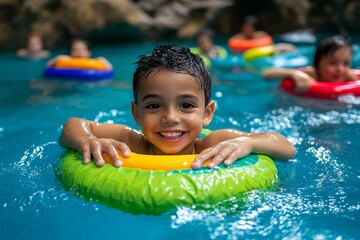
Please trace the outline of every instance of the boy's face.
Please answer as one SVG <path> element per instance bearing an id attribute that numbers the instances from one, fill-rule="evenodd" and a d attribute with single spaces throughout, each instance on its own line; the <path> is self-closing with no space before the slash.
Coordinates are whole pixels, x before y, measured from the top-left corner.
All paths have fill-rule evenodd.
<path id="1" fill-rule="evenodd" d="M 336 82 L 346 81 L 347 74 L 350 70 L 351 65 L 352 55 L 351 49 L 347 47 L 344 47 L 337 50 L 332 54 L 330 54 L 323 56 L 319 62 L 319 81 L 323 81 Z"/>
<path id="2" fill-rule="evenodd" d="M 212 118 L 214 111 L 214 101 L 205 106 L 205 96 L 198 83 L 191 75 L 178 73 L 164 70 L 157 71 L 155 70 L 141 83 L 137 98 L 138 104 L 132 103 L 132 112 L 137 124 L 142 127 L 142 131 L 145 137 L 153 146 L 153 150 L 155 154 L 190 154 L 194 152 L 194 143 L 201 131 L 202 127 L 208 125 Z"/>
<path id="3" fill-rule="evenodd" d="M 89 58 L 91 55 L 91 53 L 86 43 L 81 41 L 77 41 L 73 43 L 71 47 L 71 51 L 70 53 L 71 57 L 76 58 Z"/>

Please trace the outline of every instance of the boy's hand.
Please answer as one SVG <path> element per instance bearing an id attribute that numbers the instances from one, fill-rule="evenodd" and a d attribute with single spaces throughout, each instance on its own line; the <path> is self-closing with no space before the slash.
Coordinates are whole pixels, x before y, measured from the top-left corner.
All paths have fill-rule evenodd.
<path id="1" fill-rule="evenodd" d="M 83 163 L 86 164 L 90 162 L 92 155 L 97 166 L 101 166 L 105 164 L 105 160 L 103 158 L 102 153 L 107 153 L 114 162 L 114 166 L 118 167 L 122 166 L 122 162 L 119 157 L 117 151 L 119 151 L 123 157 L 130 157 L 130 149 L 125 143 L 119 142 L 113 139 L 107 138 L 98 138 L 94 136 L 87 136 L 79 139 L 82 153 Z"/>
<path id="2" fill-rule="evenodd" d="M 244 137 L 240 137 L 224 141 L 217 144 L 212 147 L 206 149 L 201 152 L 194 161 L 192 165 L 192 169 L 196 169 L 200 168 L 203 163 L 209 159 L 212 159 L 208 166 L 209 168 L 213 168 L 220 164 L 224 161 L 224 165 L 228 166 L 234 163 L 237 159 L 242 158 L 248 155 L 252 152 L 253 147 L 252 146 L 252 142 L 251 138 L 243 136 Z"/>

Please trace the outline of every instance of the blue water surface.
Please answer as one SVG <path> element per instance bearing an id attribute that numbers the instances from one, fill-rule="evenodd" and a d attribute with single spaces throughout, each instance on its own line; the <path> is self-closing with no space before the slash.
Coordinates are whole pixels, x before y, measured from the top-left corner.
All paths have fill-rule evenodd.
<path id="1" fill-rule="evenodd" d="M 357 239 L 360 234 L 360 138 L 360 107 L 354 103 L 344 103 L 298 98 L 282 93 L 277 87 L 278 82 L 265 82 L 258 72 L 243 72 L 238 79 L 214 79 L 212 98 L 218 103 L 216 113 L 209 129 L 232 128 L 250 132 L 276 131 L 287 137 L 297 147 L 297 155 L 287 162 L 276 162 L 279 172 L 279 178 L 272 189 L 248 192 L 241 203 L 230 199 L 226 206 L 203 211 L 189 207 L 182 207 L 158 216 L 127 213 L 92 201 L 86 201 L 72 192 L 64 190 L 53 171 L 63 150 L 57 142 L 63 124 L 68 118 L 75 116 L 97 121 L 127 124 L 136 128 L 130 112 L 130 104 L 132 100 L 131 81 L 134 64 L 140 55 L 150 52 L 156 43 L 138 43 L 97 47 L 93 49 L 94 56 L 105 56 L 113 63 L 115 75 L 113 80 L 94 83 L 85 83 L 45 79 L 42 75 L 46 60 L 33 61 L 18 59 L 14 53 L 0 53 L 1 90 L 0 101 L 0 148 L 1 152 L 0 171 L 0 239 L 186 239 Z M 314 46 L 298 46 L 308 58 L 312 56 Z M 52 51 L 54 55 L 65 52 L 60 49 Z M 189 42 L 177 42 L 191 47 Z"/>

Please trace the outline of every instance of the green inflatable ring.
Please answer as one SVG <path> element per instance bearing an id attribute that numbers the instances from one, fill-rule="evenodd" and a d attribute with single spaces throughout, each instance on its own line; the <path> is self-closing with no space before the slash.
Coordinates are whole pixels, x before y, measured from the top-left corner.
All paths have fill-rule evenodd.
<path id="1" fill-rule="evenodd" d="M 211 67 L 211 59 L 206 55 L 201 52 L 200 48 L 196 47 L 189 48 L 191 49 L 189 50 L 194 54 L 198 54 L 203 60 L 205 65 L 209 70 Z M 217 46 L 219 53 L 218 59 L 225 59 L 227 56 L 228 55 L 226 49 L 222 47 L 218 46 Z"/>
<path id="2" fill-rule="evenodd" d="M 228 167 L 222 165 L 216 168 L 212 169 L 205 167 L 195 170 L 190 169 L 166 171 L 160 170 L 144 170 L 126 167 L 117 168 L 110 164 L 106 164 L 102 167 L 98 167 L 92 162 L 86 165 L 82 163 L 80 152 L 69 150 L 64 153 L 56 170 L 57 175 L 65 188 L 74 190 L 87 200 L 92 199 L 118 209 L 133 213 L 154 214 L 159 214 L 180 206 L 207 205 L 216 203 L 255 189 L 263 189 L 272 185 L 277 178 L 277 169 L 273 161 L 270 157 L 263 155 L 250 155 L 237 161 L 232 165 Z"/>

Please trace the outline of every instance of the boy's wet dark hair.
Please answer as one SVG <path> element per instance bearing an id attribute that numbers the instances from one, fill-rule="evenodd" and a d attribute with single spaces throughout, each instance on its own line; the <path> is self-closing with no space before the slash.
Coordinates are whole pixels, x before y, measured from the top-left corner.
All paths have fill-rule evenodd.
<path id="1" fill-rule="evenodd" d="M 141 82 L 144 80 L 154 71 L 166 70 L 178 73 L 188 74 L 196 79 L 200 87 L 204 91 L 205 99 L 205 105 L 209 104 L 211 97 L 211 77 L 202 59 L 198 55 L 191 53 L 188 48 L 178 46 L 174 44 L 170 44 L 168 45 L 164 45 L 156 46 L 150 55 L 144 55 L 140 56 L 140 60 L 136 63 L 137 65 L 136 69 L 133 75 L 133 92 L 135 103 L 137 103 L 137 96 Z"/>
<path id="2" fill-rule="evenodd" d="M 352 51 L 351 41 L 348 39 L 344 37 L 339 35 L 335 35 L 335 36 L 330 37 L 323 40 L 319 43 L 316 49 L 314 56 L 314 60 L 313 65 L 316 70 L 316 72 L 319 68 L 320 60 L 325 56 L 330 55 L 337 51 L 338 49 L 345 48 L 343 47 L 348 48 Z"/>

